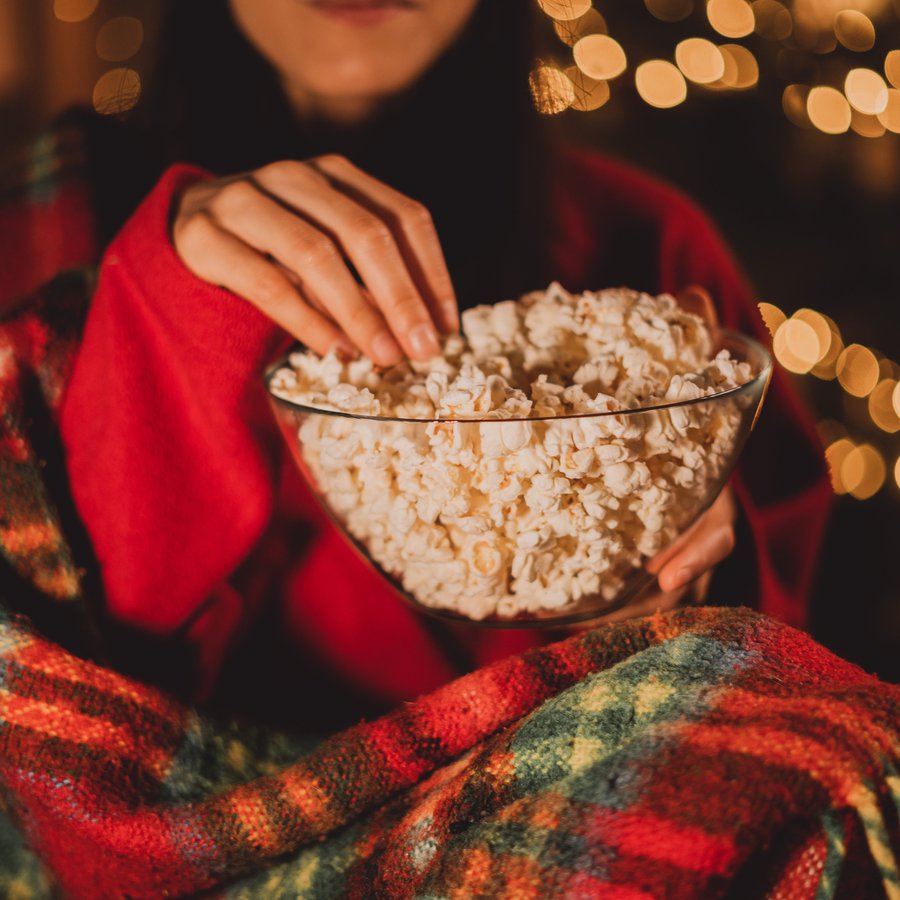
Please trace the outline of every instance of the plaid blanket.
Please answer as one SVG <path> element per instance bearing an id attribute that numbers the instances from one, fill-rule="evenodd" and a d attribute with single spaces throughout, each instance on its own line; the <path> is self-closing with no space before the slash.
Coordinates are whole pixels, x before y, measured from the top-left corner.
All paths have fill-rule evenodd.
<path id="1" fill-rule="evenodd" d="M 208 892 L 223 897 L 620 898 L 771 896 L 781 898 L 900 897 L 900 692 L 832 655 L 805 635 L 748 610 L 690 609 L 593 630 L 470 674 L 383 717 L 315 743 L 251 724 L 215 719 L 106 665 L 96 581 L 65 490 L 54 418 L 93 285 L 93 268 L 73 267 L 6 309 L 0 320 L 0 679 L 0 896 L 156 897 Z"/>

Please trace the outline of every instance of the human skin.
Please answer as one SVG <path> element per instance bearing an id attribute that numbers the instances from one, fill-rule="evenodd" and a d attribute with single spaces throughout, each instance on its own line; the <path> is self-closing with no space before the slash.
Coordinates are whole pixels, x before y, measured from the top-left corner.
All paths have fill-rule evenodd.
<path id="1" fill-rule="evenodd" d="M 182 261 L 195 275 L 244 297 L 306 346 L 322 354 L 335 349 L 349 358 L 363 352 L 384 367 L 406 356 L 423 361 L 439 351 L 438 332 L 450 333 L 460 328 L 457 302 L 441 247 L 427 208 L 367 174 L 341 156 L 329 155 L 312 159 L 276 161 L 260 169 L 194 185 L 180 197 L 172 226 L 173 242 Z M 290 104 L 299 120 L 320 119 L 346 125 L 361 123 L 373 115 L 385 100 L 409 88 L 457 39 L 478 5 L 476 0 L 244 0 L 228 0 L 239 28 L 278 74 Z M 660 591 L 618 615 L 636 615 L 677 606 L 692 583 L 701 592 L 713 568 L 733 549 L 735 505 L 727 489 L 683 538 L 647 564 L 658 577 Z M 679 296 L 680 303 L 715 323 L 712 301 L 702 288 L 690 287 Z"/>

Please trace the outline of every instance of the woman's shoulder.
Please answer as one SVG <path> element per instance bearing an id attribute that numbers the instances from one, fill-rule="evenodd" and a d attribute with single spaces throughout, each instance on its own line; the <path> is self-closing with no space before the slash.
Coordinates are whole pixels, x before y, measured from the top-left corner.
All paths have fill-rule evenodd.
<path id="1" fill-rule="evenodd" d="M 660 176 L 642 169 L 630 163 L 578 144 L 566 142 L 557 145 L 556 190 L 580 205 L 598 208 L 625 218 L 641 218 L 662 223 L 667 220 L 688 218 L 705 222 L 709 220 L 702 208 L 683 191 Z"/>

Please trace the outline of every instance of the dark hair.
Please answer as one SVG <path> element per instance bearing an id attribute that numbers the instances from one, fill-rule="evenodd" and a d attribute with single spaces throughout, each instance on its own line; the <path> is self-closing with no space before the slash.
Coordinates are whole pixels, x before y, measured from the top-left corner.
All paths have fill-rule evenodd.
<path id="1" fill-rule="evenodd" d="M 304 158 L 326 152 L 343 153 L 368 172 L 426 204 L 433 214 L 463 306 L 515 296 L 547 282 L 546 241 L 548 160 L 545 133 L 528 94 L 528 72 L 534 60 L 534 4 L 525 0 L 482 0 L 460 38 L 410 90 L 388 102 L 373 120 L 358 128 L 342 129 L 320 123 L 296 124 L 275 72 L 244 37 L 232 19 L 226 0 L 175 0 L 164 23 L 157 66 L 149 81 L 149 92 L 132 121 L 157 161 L 156 169 L 176 160 L 192 162 L 223 174 L 250 169 L 282 158 Z"/>

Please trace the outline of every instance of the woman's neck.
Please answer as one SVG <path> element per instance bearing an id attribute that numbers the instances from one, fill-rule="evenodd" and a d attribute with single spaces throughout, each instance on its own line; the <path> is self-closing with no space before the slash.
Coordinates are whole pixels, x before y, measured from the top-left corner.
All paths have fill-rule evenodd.
<path id="1" fill-rule="evenodd" d="M 362 125 L 374 118 L 383 102 L 377 97 L 328 97 L 314 94 L 288 81 L 283 81 L 283 89 L 288 102 L 299 122 L 325 122 L 339 128 L 354 128 Z"/>

